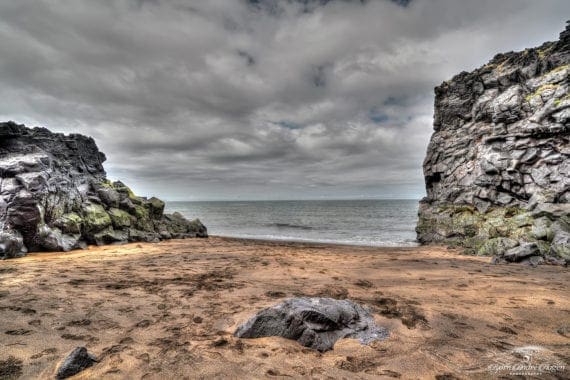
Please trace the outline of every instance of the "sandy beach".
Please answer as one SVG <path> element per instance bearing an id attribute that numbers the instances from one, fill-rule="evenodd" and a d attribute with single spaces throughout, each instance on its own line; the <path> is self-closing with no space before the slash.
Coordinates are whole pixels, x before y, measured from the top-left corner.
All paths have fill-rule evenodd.
<path id="1" fill-rule="evenodd" d="M 443 247 L 381 248 L 247 240 L 212 237 L 208 239 L 173 240 L 155 244 L 145 243 L 99 247 L 65 253 L 31 254 L 24 258 L 0 261 L 0 378 L 52 378 L 57 365 L 74 347 L 85 345 L 100 361 L 76 377 L 83 379 L 299 378 L 331 379 L 426 378 L 449 379 L 507 377 L 513 375 L 503 369 L 493 372 L 498 364 L 519 364 L 525 360 L 550 365 L 565 363 L 566 369 L 528 375 L 537 378 L 570 378 L 570 274 L 567 268 L 552 266 L 491 265 L 488 258 L 465 256 Z M 282 338 L 238 339 L 232 335 L 237 326 L 262 309 L 294 296 L 319 296 L 350 299 L 370 308 L 378 324 L 390 330 L 390 338 L 365 346 L 354 340 L 339 340 L 332 351 L 319 353 Z M 530 359 L 524 356 L 530 346 L 540 346 L 531 350 Z"/>

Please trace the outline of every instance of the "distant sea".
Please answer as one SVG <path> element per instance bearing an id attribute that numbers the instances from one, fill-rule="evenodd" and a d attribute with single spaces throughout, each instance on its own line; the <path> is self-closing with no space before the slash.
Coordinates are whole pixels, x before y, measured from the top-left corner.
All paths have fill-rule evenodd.
<path id="1" fill-rule="evenodd" d="M 415 230 L 417 220 L 418 200 L 309 200 L 305 201 L 221 201 L 187 202 L 167 202 L 166 212 L 178 212 L 191 219 L 198 218 L 207 226 L 209 235 L 259 239 L 315 242 L 372 246 L 412 246 L 417 244 Z"/>

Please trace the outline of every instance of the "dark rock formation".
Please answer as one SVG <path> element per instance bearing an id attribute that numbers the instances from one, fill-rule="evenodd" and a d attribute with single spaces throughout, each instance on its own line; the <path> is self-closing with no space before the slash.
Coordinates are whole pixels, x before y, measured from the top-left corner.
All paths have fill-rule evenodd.
<path id="1" fill-rule="evenodd" d="M 421 200 L 417 230 L 419 241 L 423 243 L 444 243 L 465 247 L 467 252 L 482 255 L 506 256 L 506 261 L 520 261 L 536 256 L 557 262 L 570 259 L 570 97 L 569 93 L 570 53 L 570 23 L 557 42 L 548 42 L 537 48 L 497 55 L 486 65 L 470 73 L 463 72 L 436 88 L 434 130 L 424 163 L 427 197 Z"/>
<path id="2" fill-rule="evenodd" d="M 85 347 L 77 347 L 69 354 L 57 370 L 56 375 L 56 379 L 65 379 L 75 375 L 80 372 L 94 365 L 97 361 L 95 356 L 89 353 Z"/>
<path id="3" fill-rule="evenodd" d="M 207 237 L 206 228 L 197 220 L 190 222 L 179 214 L 163 215 L 164 203 L 156 198 L 136 197 L 131 190 L 121 182 L 110 183 L 107 179 L 102 164 L 105 160 L 105 155 L 99 151 L 93 139 L 78 134 L 66 135 L 53 133 L 43 128 L 30 129 L 12 122 L 0 123 L 0 258 L 18 257 L 29 251 L 65 251 L 93 244 L 97 245 L 133 241 L 156 241 L 169 238 Z"/>
<path id="4" fill-rule="evenodd" d="M 388 334 L 386 330 L 376 325 L 373 318 L 363 307 L 348 300 L 339 300 L 328 298 L 293 298 L 275 306 L 263 310 L 239 327 L 234 335 L 241 338 L 255 338 L 273 336 L 279 336 L 297 341 L 303 346 L 312 348 L 322 352 L 332 349 L 336 341 L 343 338 L 355 338 L 366 344 L 374 340 L 387 338 Z"/>

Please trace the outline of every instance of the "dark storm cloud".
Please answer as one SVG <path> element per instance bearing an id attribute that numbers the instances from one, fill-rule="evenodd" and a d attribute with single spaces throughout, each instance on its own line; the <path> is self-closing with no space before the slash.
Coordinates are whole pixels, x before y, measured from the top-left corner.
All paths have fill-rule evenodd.
<path id="1" fill-rule="evenodd" d="M 461 71 L 481 65 L 498 52 L 533 46 L 557 37 L 570 10 L 570 3 L 564 0 L 534 1 L 381 0 L 373 1 L 325 0 L 216 0 L 191 2 L 182 0 L 60 1 L 21 0 L 0 2 L 0 117 L 56 130 L 91 134 L 108 157 L 107 169 L 111 177 L 122 179 L 143 194 L 156 194 L 168 199 L 217 198 L 414 197 L 423 195 L 421 164 L 431 130 L 433 107 L 433 87 Z"/>

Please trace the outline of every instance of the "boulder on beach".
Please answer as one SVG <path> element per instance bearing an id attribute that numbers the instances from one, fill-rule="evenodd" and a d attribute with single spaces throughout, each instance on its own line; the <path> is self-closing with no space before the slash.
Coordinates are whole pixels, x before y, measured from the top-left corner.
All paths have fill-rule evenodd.
<path id="1" fill-rule="evenodd" d="M 466 253 L 495 257 L 494 262 L 524 262 L 532 264 L 548 263 L 557 264 L 570 262 L 570 21 L 557 42 L 546 42 L 540 47 L 497 55 L 487 64 L 471 72 L 463 72 L 435 88 L 434 130 L 423 166 L 427 195 L 420 203 L 417 231 L 418 240 L 425 244 L 435 243 L 462 247 Z"/>
<path id="2" fill-rule="evenodd" d="M 375 340 L 387 338 L 388 334 L 387 330 L 376 325 L 372 315 L 363 307 L 349 300 L 340 300 L 328 298 L 309 298 L 303 297 L 289 299 L 282 303 L 263 310 L 258 313 L 236 329 L 235 336 L 242 338 L 256 338 L 274 336 L 278 336 L 298 341 L 301 345 L 323 352 L 332 349 L 336 341 L 343 338 L 354 338 L 365 344 Z"/>
<path id="3" fill-rule="evenodd" d="M 86 347 L 77 347 L 66 357 L 62 363 L 58 368 L 56 374 L 56 379 L 65 379 L 75 375 L 84 370 L 94 365 L 97 361 L 96 357 L 87 351 Z"/>
<path id="4" fill-rule="evenodd" d="M 98 149 L 92 138 L 76 134 L 67 135 L 51 132 L 44 128 L 30 128 L 10 122 L 0 123 L 0 258 L 9 258 L 21 256 L 27 252 L 40 251 L 66 251 L 84 247 L 88 244 L 112 244 L 139 241 L 151 242 L 172 238 L 207 237 L 207 228 L 197 219 L 191 222 L 178 213 L 172 215 L 164 214 L 164 202 L 154 197 L 149 199 L 137 196 L 121 181 L 112 182 L 108 180 L 102 164 L 106 158 Z"/>

